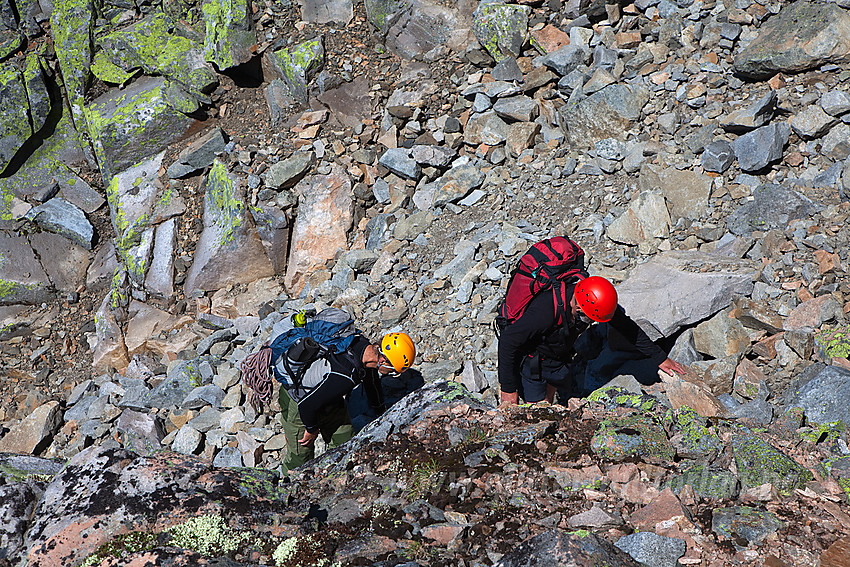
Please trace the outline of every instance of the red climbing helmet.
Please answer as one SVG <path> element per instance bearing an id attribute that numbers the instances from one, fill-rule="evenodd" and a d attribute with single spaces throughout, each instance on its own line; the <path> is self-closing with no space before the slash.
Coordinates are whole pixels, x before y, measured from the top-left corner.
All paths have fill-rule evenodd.
<path id="1" fill-rule="evenodd" d="M 583 313 L 593 320 L 599 322 L 608 322 L 613 316 L 618 304 L 618 297 L 614 286 L 605 278 L 598 276 L 591 276 L 579 282 L 575 287 L 574 296 Z"/>

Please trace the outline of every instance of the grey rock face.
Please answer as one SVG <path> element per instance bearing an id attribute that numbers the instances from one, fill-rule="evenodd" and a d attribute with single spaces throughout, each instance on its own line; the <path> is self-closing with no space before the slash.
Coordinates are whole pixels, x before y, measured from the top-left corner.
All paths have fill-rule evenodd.
<path id="1" fill-rule="evenodd" d="M 792 128 L 785 122 L 767 125 L 741 136 L 732 142 L 732 147 L 741 169 L 746 172 L 754 172 L 762 169 L 781 158 L 783 150 L 788 141 Z"/>
<path id="2" fill-rule="evenodd" d="M 346 26 L 353 17 L 353 0 L 347 0 L 328 2 L 320 0 L 299 0 L 302 20 L 313 23 L 324 24 L 332 22 L 336 22 Z"/>
<path id="3" fill-rule="evenodd" d="M 608 138 L 622 138 L 624 130 L 628 129 L 632 122 L 638 119 L 644 106 L 649 98 L 649 92 L 644 86 L 615 84 L 604 88 L 576 104 L 567 104 L 560 111 L 560 123 L 571 142 L 582 147 L 590 146 L 597 140 Z"/>
<path id="4" fill-rule="evenodd" d="M 776 18 L 771 18 L 761 31 L 758 37 L 736 56 L 733 67 L 736 73 L 751 79 L 766 79 L 778 72 L 795 73 L 815 68 L 827 62 L 841 63 L 847 60 L 850 48 L 850 14 L 833 4 L 818 4 L 802 1 L 785 6 Z"/>
<path id="5" fill-rule="evenodd" d="M 168 168 L 167 173 L 170 178 L 181 178 L 192 174 L 212 164 L 216 156 L 224 151 L 226 143 L 224 139 L 223 131 L 219 128 L 214 128 L 211 132 L 196 140 L 180 153 L 174 163 Z"/>
<path id="6" fill-rule="evenodd" d="M 26 239 L 18 236 L 8 236 L 0 231 L 0 248 L 3 252 L 0 256 L 0 281 L 4 282 L 4 291 L 0 296 L 0 305 L 29 304 L 35 304 L 50 300 L 54 296 L 52 286 L 47 276 Z"/>
<path id="7" fill-rule="evenodd" d="M 291 156 L 272 165 L 267 172 L 265 178 L 266 186 L 275 189 L 285 189 L 294 186 L 307 172 L 313 164 L 315 155 L 311 152 L 296 152 Z"/>
<path id="8" fill-rule="evenodd" d="M 584 535 L 571 534 L 560 530 L 553 530 L 538 535 L 521 544 L 494 564 L 494 567 L 524 567 L 530 565 L 545 567 L 577 567 L 596 564 L 610 564 L 626 567 L 641 565 L 627 554 L 606 541 L 599 538 L 592 534 Z"/>
<path id="9" fill-rule="evenodd" d="M 791 219 L 805 218 L 814 205 L 809 199 L 787 187 L 778 185 L 765 185 L 755 189 L 753 193 L 754 200 L 743 205 L 728 218 L 727 225 L 732 234 L 743 235 L 749 234 L 756 230 L 769 230 L 775 228 L 784 228 Z"/>
<path id="10" fill-rule="evenodd" d="M 664 336 L 668 336 L 683 326 L 703 320 L 729 305 L 735 295 L 750 295 L 757 272 L 756 266 L 751 262 L 696 252 L 671 251 L 660 254 L 648 262 L 637 267 L 617 289 L 620 302 L 632 319 L 642 319 L 648 321 Z"/>
<path id="11" fill-rule="evenodd" d="M 81 210 L 61 197 L 56 197 L 47 202 L 32 209 L 27 216 L 41 226 L 46 229 L 66 237 L 91 251 L 94 234 L 93 227 Z"/>
<path id="12" fill-rule="evenodd" d="M 411 179 L 418 179 L 421 173 L 420 165 L 414 159 L 410 157 L 410 150 L 403 148 L 392 148 L 385 151 L 379 159 L 379 163 L 398 175 Z"/>
<path id="13" fill-rule="evenodd" d="M 540 58 L 541 63 L 562 77 L 567 75 L 582 65 L 586 64 L 589 57 L 589 52 L 581 46 L 571 44 L 555 51 L 545 55 Z"/>
<path id="14" fill-rule="evenodd" d="M 757 101 L 743 108 L 734 111 L 729 114 L 724 116 L 719 119 L 720 124 L 726 131 L 741 132 L 745 132 L 766 125 L 773 117 L 778 96 L 775 91 L 770 91 L 769 93 Z"/>
<path id="15" fill-rule="evenodd" d="M 802 407 L 808 420 L 812 423 L 826 423 L 841 420 L 846 424 L 850 424 L 850 371 L 834 366 L 828 366 L 807 382 L 797 389 L 788 407 Z"/>
<path id="16" fill-rule="evenodd" d="M 658 567 L 677 567 L 678 559 L 684 555 L 688 547 L 684 540 L 661 536 L 651 532 L 640 532 L 620 538 L 615 544 L 617 548 L 626 552 L 634 559 L 643 564 L 651 564 Z"/>
<path id="17" fill-rule="evenodd" d="M 725 172 L 732 164 L 734 160 L 734 155 L 732 147 L 730 143 L 724 140 L 715 140 L 706 146 L 701 157 L 701 164 L 706 171 L 721 173 Z"/>

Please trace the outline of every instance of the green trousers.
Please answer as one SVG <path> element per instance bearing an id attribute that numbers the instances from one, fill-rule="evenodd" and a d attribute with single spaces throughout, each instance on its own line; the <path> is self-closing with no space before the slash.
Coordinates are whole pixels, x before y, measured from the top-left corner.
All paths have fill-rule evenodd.
<path id="1" fill-rule="evenodd" d="M 282 414 L 281 421 L 287 444 L 285 457 L 282 464 L 283 473 L 302 465 L 313 458 L 315 453 L 314 445 L 302 446 L 298 442 L 303 436 L 306 430 L 299 413 L 297 404 L 289 395 L 285 388 L 280 388 L 279 399 Z M 336 447 L 349 440 L 353 434 L 353 430 L 349 414 L 344 399 L 337 404 L 333 404 L 323 407 L 319 417 L 319 428 L 323 439 L 331 447 Z"/>

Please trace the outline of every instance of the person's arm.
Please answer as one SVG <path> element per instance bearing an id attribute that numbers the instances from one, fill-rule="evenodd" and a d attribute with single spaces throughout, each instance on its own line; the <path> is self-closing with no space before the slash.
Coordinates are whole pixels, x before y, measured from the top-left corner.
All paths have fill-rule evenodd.
<path id="1" fill-rule="evenodd" d="M 687 371 L 686 367 L 668 357 L 664 350 L 654 343 L 638 324 L 627 315 L 622 307 L 618 306 L 613 318 L 609 321 L 609 325 L 639 351 L 651 360 L 663 371 L 668 374 L 678 373 L 682 374 Z"/>
<path id="2" fill-rule="evenodd" d="M 516 403 L 520 376 L 520 369 L 523 356 L 531 352 L 546 332 L 553 328 L 555 324 L 555 308 L 551 292 L 540 294 L 531 301 L 522 316 L 503 330 L 499 338 L 498 351 L 498 375 L 503 401 Z"/>
<path id="3" fill-rule="evenodd" d="M 386 409 L 380 376 L 375 369 L 367 368 L 363 380 L 363 386 L 370 408 L 379 416 L 383 414 Z"/>

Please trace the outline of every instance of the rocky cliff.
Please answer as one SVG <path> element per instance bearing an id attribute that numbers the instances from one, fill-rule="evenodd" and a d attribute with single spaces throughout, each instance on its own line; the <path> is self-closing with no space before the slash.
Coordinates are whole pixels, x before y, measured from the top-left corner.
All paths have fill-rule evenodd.
<path id="1" fill-rule="evenodd" d="M 542 2 L 237 1 L 0 0 L 0 397 L 0 451 L 5 452 L 0 560 L 14 565 L 223 564 L 598 564 L 847 565 L 850 377 L 846 319 L 850 113 L 848 13 L 842 3 L 726 1 Z M 578 381 L 557 406 L 496 411 L 495 338 L 489 327 L 514 262 L 534 241 L 563 232 L 586 248 L 590 272 L 615 280 L 625 309 L 692 374 L 659 380 L 653 369 L 598 343 L 605 330 L 589 334 L 576 366 Z M 384 385 L 393 410 L 376 421 L 356 394 L 349 405 L 361 436 L 284 481 L 276 476 L 284 443 L 277 407 L 251 408 L 238 369 L 243 358 L 282 330 L 293 311 L 347 308 L 367 335 L 405 329 L 420 347 L 416 370 Z"/>

